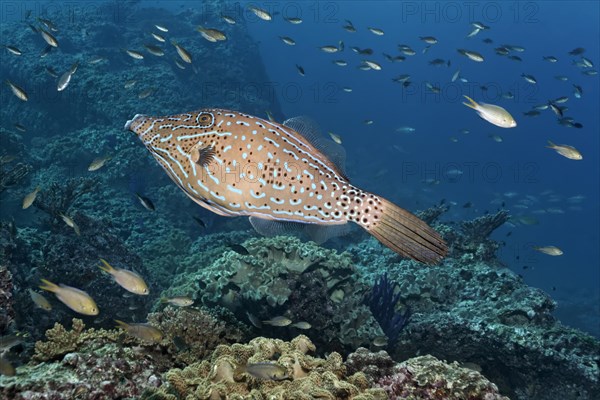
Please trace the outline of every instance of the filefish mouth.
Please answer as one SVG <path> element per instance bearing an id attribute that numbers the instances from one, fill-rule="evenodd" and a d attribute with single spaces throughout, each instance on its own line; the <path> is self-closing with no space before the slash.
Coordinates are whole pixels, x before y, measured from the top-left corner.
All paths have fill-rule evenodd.
<path id="1" fill-rule="evenodd" d="M 125 130 L 128 130 L 134 133 L 139 134 L 138 128 L 146 121 L 146 115 L 140 114 L 136 114 L 132 119 L 127 121 L 124 127 Z"/>

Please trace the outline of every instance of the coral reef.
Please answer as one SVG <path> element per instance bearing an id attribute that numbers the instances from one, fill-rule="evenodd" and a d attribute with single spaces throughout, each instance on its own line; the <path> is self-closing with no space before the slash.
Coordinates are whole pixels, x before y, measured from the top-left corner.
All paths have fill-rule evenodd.
<path id="1" fill-rule="evenodd" d="M 495 214 L 489 214 L 470 221 L 464 221 L 460 223 L 460 229 L 444 229 L 443 232 L 444 239 L 448 242 L 450 249 L 450 257 L 472 262 L 481 261 L 491 263 L 497 262 L 496 255 L 497 251 L 501 244 L 489 238 L 492 232 L 508 221 L 510 217 L 508 211 L 504 210 L 500 210 Z"/>
<path id="2" fill-rule="evenodd" d="M 349 354 L 345 363 L 348 374 L 353 374 L 357 372 L 363 372 L 371 384 L 379 381 L 382 377 L 393 374 L 394 361 L 386 351 L 382 350 L 376 352 L 372 352 L 365 348 L 360 347 L 350 354 Z"/>
<path id="3" fill-rule="evenodd" d="M 395 285 L 389 281 L 387 275 L 383 274 L 376 282 L 366 300 L 370 310 L 386 335 L 388 339 L 388 345 L 393 347 L 398 339 L 401 332 L 408 323 L 410 315 L 408 308 L 403 311 L 398 310 L 398 305 L 400 298 L 400 293 L 394 293 Z"/>
<path id="4" fill-rule="evenodd" d="M 0 265 L 0 335 L 5 335 L 7 332 L 15 316 L 15 312 L 13 306 L 14 301 L 13 294 L 13 290 L 12 275 L 6 266 Z"/>
<path id="5" fill-rule="evenodd" d="M 444 363 L 432 356 L 421 356 L 406 361 L 393 368 L 393 374 L 383 377 L 377 382 L 377 386 L 384 388 L 390 400 L 410 399 L 447 400 L 479 399 L 486 400 L 508 400 L 508 398 L 499 394 L 497 387 L 478 372 L 470 369 L 461 367 L 455 362 L 451 364 Z"/>
<path id="6" fill-rule="evenodd" d="M 441 359 L 463 362 L 473 362 L 481 366 L 486 377 L 497 384 L 503 393 L 514 399 L 551 399 L 549 393 L 571 399 L 569 392 L 578 391 L 584 399 L 600 395 L 600 381 L 598 377 L 600 342 L 581 332 L 563 326 L 551 315 L 556 304 L 545 292 L 527 286 L 519 276 L 497 263 L 471 262 L 470 258 L 448 259 L 441 265 L 424 268 L 411 260 L 392 264 L 389 258 L 372 255 L 372 242 L 367 241 L 353 250 L 360 261 L 357 267 L 366 282 L 372 282 L 383 268 L 397 283 L 401 302 L 408 305 L 412 311 L 411 322 L 401 334 L 397 346 L 389 349 L 394 359 L 408 359 L 424 352 Z M 363 252 L 374 262 L 362 263 Z"/>
<path id="7" fill-rule="evenodd" d="M 339 254 L 332 250 L 324 249 L 311 242 L 303 243 L 298 238 L 281 236 L 270 238 L 252 238 L 243 243 L 249 254 L 243 255 L 229 249 L 208 265 L 188 260 L 184 264 L 194 263 L 196 272 L 179 274 L 166 294 L 187 294 L 208 306 L 221 305 L 236 313 L 239 319 L 247 321 L 246 312 L 253 313 L 259 320 L 267 320 L 276 315 L 288 315 L 295 321 L 307 321 L 320 333 L 312 338 L 317 345 L 329 351 L 355 348 L 362 344 L 367 344 L 382 333 L 381 329 L 368 308 L 361 302 L 368 287 L 355 281 L 355 269 L 348 254 Z M 255 328 L 256 333 L 266 335 L 276 334 L 280 337 L 290 338 L 299 333 L 295 328 L 272 327 L 264 325 L 261 329 Z M 197 257 L 194 252 L 190 257 L 194 261 Z"/>
<path id="8" fill-rule="evenodd" d="M 432 356 L 421 356 L 409 359 L 397 365 L 385 350 L 374 353 L 364 348 L 360 348 L 349 355 L 345 364 L 349 374 L 363 372 L 373 387 L 383 387 L 390 399 L 454 399 L 458 400 L 471 399 L 508 400 L 508 398 L 500 395 L 497 387 L 478 372 L 461 366 L 456 362 L 449 364 L 439 360 Z"/>
<path id="9" fill-rule="evenodd" d="M 163 385 L 157 390 L 148 390 L 142 398 L 147 399 L 216 399 L 220 398 L 239 399 L 273 398 L 288 399 L 305 399 L 320 398 L 327 399 L 382 400 L 387 398 L 383 390 L 369 388 L 369 382 L 361 372 L 348 376 L 341 355 L 337 353 L 331 353 L 324 359 L 313 357 L 307 354 L 315 350 L 315 346 L 306 336 L 300 335 L 289 342 L 261 337 L 255 338 L 247 344 L 235 344 L 231 346 L 218 346 L 209 359 L 191 365 L 184 369 L 173 369 L 166 374 L 167 384 Z M 243 372 L 246 365 L 260 362 L 271 362 L 286 369 L 289 379 L 281 380 L 259 379 Z"/>
<path id="10" fill-rule="evenodd" d="M 46 340 L 36 342 L 35 347 L 35 352 L 32 358 L 35 361 L 43 361 L 54 360 L 68 353 L 76 351 L 83 352 L 89 351 L 91 347 L 98 347 L 104 344 L 108 341 L 116 341 L 119 335 L 119 331 L 107 331 L 103 329 L 97 330 L 93 328 L 85 329 L 85 325 L 82 320 L 74 318 L 72 321 L 72 327 L 69 331 L 62 325 L 58 323 L 46 332 Z"/>
<path id="11" fill-rule="evenodd" d="M 129 398 L 138 397 L 146 388 L 159 386 L 161 382 L 161 362 L 157 361 L 160 357 L 160 353 L 141 350 L 137 347 L 122 345 L 132 343 L 131 338 L 124 338 L 118 330 L 111 331 L 86 329 L 82 321 L 74 318 L 72 330 L 67 330 L 58 324 L 48 332 L 48 341 L 36 343 L 36 351 L 32 363 L 18 367 L 16 377 L 4 377 L 0 389 L 0 397 L 21 400 L 36 398 L 49 398 L 58 400 L 79 398 L 100 399 Z M 43 360 L 52 361 L 38 363 Z"/>
<path id="12" fill-rule="evenodd" d="M 99 179 L 90 177 L 86 178 L 81 177 L 79 178 L 73 178 L 69 179 L 64 182 L 53 182 L 38 194 L 34 206 L 51 216 L 51 222 L 54 226 L 60 223 L 61 227 L 65 225 L 58 215 L 62 214 L 67 214 L 75 202 L 82 196 L 95 190 Z"/>
<path id="13" fill-rule="evenodd" d="M 227 314 L 226 310 L 221 310 L 221 316 L 217 316 L 217 310 L 213 310 L 189 308 L 176 308 L 169 306 L 160 312 L 148 314 L 148 322 L 162 331 L 166 337 L 172 338 L 165 343 L 166 352 L 170 354 L 173 359 L 173 366 L 179 367 L 191 364 L 208 357 L 218 345 L 245 341 L 248 336 L 247 328 L 238 322 L 230 315 L 224 315 L 230 321 L 224 322 L 223 314 Z"/>

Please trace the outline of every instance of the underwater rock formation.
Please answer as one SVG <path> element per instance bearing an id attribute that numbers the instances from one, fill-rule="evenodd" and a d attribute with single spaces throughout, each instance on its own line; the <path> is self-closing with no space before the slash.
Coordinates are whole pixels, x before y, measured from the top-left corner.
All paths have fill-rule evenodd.
<path id="1" fill-rule="evenodd" d="M 483 373 L 500 387 L 502 392 L 515 399 L 550 399 L 557 394 L 570 399 L 568 392 L 578 391 L 584 399 L 600 395 L 600 379 L 598 375 L 600 356 L 600 342 L 584 333 L 561 325 L 552 315 L 556 303 L 543 291 L 527 286 L 519 276 L 499 263 L 470 262 L 470 257 L 450 258 L 444 264 L 425 268 L 411 261 L 391 263 L 392 258 L 382 255 L 378 257 L 372 250 L 373 243 L 368 241 L 353 250 L 360 260 L 365 253 L 369 262 L 360 261 L 356 266 L 366 282 L 373 282 L 381 270 L 386 270 L 397 286 L 401 302 L 408 305 L 412 312 L 411 321 L 401 334 L 397 346 L 388 350 L 394 359 L 408 359 L 424 352 L 445 360 L 478 363 L 483 369 Z"/>
<path id="2" fill-rule="evenodd" d="M 500 394 L 497 387 L 478 372 L 471 369 L 461 367 L 455 362 L 451 364 L 444 363 L 431 355 L 412 358 L 395 366 L 391 375 L 385 376 L 378 381 L 376 386 L 383 388 L 388 395 L 390 400 L 413 399 L 446 400 L 480 399 L 485 400 L 510 400 Z"/>
<path id="3" fill-rule="evenodd" d="M 303 243 L 298 238 L 280 236 L 271 238 L 252 238 L 243 243 L 249 254 L 243 255 L 231 250 L 226 251 L 210 265 L 195 263 L 196 272 L 178 275 L 167 294 L 188 294 L 207 306 L 222 305 L 234 312 L 240 320 L 247 321 L 246 312 L 251 313 L 260 320 L 267 320 L 278 315 L 286 315 L 294 321 L 307 321 L 319 332 L 313 336 L 309 329 L 306 333 L 316 344 L 329 351 L 355 348 L 362 344 L 367 344 L 382 333 L 381 329 L 368 308 L 362 302 L 363 296 L 368 287 L 356 281 L 356 271 L 348 254 L 341 254 L 318 246 L 311 242 Z M 264 325 L 254 329 L 255 333 L 283 337 L 292 337 L 300 332 L 292 327 L 273 327 Z M 193 253 L 190 258 L 197 259 Z"/>
<path id="4" fill-rule="evenodd" d="M 447 240 L 451 249 L 451 257 L 461 259 L 472 262 L 481 261 L 491 263 L 496 261 L 496 255 L 497 251 L 500 247 L 500 243 L 489 238 L 492 232 L 509 220 L 510 216 L 507 210 L 501 210 L 494 214 L 490 214 L 482 216 L 470 221 L 464 221 L 460 223 L 460 229 L 446 229 L 443 233 L 444 239 Z"/>
<path id="5" fill-rule="evenodd" d="M 15 312 L 13 306 L 14 301 L 13 294 L 13 290 L 12 275 L 6 266 L 0 265 L 0 335 L 3 335 L 7 333 L 8 329 L 15 317 Z"/>
<path id="6" fill-rule="evenodd" d="M 17 368 L 17 375 L 13 377 L 4 377 L 0 389 L 0 397 L 13 400 L 42 399 L 68 400 L 77 398 L 98 399 L 132 398 L 139 396 L 144 389 L 154 386 L 158 386 L 161 382 L 159 362 L 160 353 L 153 353 L 131 346 L 132 340 L 121 337 L 122 333 L 116 330 L 86 329 L 82 321 L 74 318 L 72 329 L 68 330 L 58 324 L 48 332 L 48 340 L 36 343 L 36 353 L 31 363 Z"/>

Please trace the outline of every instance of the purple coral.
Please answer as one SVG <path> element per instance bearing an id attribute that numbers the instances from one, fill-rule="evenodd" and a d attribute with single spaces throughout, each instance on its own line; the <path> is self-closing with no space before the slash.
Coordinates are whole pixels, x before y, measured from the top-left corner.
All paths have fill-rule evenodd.
<path id="1" fill-rule="evenodd" d="M 389 346 L 392 347 L 397 341 L 401 332 L 408 323 L 411 311 L 407 309 L 403 312 L 397 311 L 397 305 L 400 299 L 400 293 L 394 294 L 394 284 L 388 280 L 387 274 L 385 274 L 379 277 L 366 301 L 374 317 L 387 337 Z"/>

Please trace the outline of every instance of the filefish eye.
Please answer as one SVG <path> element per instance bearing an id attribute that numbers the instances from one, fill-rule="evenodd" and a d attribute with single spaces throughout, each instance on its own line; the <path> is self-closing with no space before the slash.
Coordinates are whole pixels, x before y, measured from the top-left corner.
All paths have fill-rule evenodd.
<path id="1" fill-rule="evenodd" d="M 202 113 L 199 113 L 196 119 L 197 123 L 200 128 L 210 128 L 214 123 L 214 116 L 210 113 L 204 112 L 200 112 Z"/>

